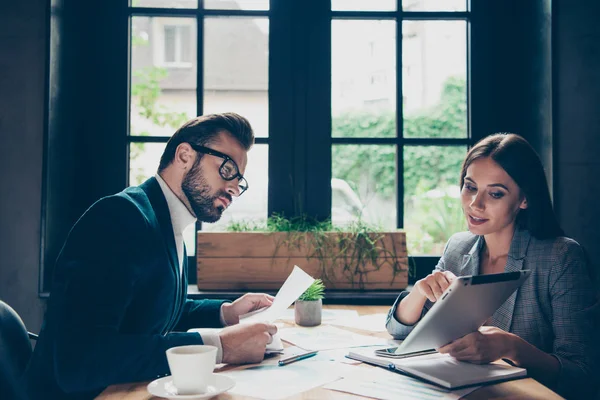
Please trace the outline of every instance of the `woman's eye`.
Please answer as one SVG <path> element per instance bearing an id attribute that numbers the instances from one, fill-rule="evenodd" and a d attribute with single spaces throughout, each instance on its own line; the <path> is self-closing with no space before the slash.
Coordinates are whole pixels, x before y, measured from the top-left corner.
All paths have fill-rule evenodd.
<path id="1" fill-rule="evenodd" d="M 466 190 L 471 192 L 476 191 L 476 188 L 471 185 L 467 184 L 465 186 Z"/>
<path id="2" fill-rule="evenodd" d="M 499 199 L 503 197 L 504 195 L 503 193 L 499 192 L 494 192 L 496 193 L 492 192 L 494 193 L 490 193 L 490 196 L 494 198 L 495 199 Z"/>

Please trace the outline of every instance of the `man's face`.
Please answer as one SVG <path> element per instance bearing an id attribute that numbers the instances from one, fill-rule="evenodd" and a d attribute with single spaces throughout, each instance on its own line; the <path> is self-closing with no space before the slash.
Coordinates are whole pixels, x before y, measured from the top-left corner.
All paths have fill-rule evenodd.
<path id="1" fill-rule="evenodd" d="M 198 153 L 196 160 L 191 168 L 185 175 L 182 182 L 182 191 L 190 204 L 192 211 L 200 221 L 211 223 L 218 221 L 225 210 L 231 203 L 234 196 L 239 196 L 238 180 L 226 181 L 220 176 L 219 169 L 224 159 L 211 155 Z M 227 133 L 221 133 L 214 142 L 205 146 L 223 153 L 232 158 L 238 166 L 240 173 L 244 174 L 247 162 L 247 153 L 232 136 Z"/>

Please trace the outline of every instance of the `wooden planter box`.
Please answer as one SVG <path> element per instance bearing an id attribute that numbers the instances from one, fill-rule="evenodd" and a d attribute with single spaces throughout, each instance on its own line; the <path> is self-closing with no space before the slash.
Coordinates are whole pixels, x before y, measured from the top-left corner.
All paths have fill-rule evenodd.
<path id="1" fill-rule="evenodd" d="M 314 249 L 314 243 L 310 233 L 298 232 L 289 233 L 285 232 L 271 233 L 249 232 L 213 232 L 209 233 L 197 232 L 197 284 L 199 290 L 227 289 L 232 290 L 258 290 L 279 289 L 296 264 L 313 277 L 323 279 L 328 289 L 387 290 L 403 290 L 408 284 L 408 263 L 405 232 L 383 232 L 370 235 L 371 240 L 376 240 L 376 251 L 375 264 L 368 259 L 359 264 L 352 255 L 355 251 L 354 246 L 348 239 L 350 235 L 341 233 L 326 233 L 328 243 L 338 244 L 342 241 L 345 251 L 338 250 L 325 252 Z M 363 273 L 356 273 L 357 269 Z"/>

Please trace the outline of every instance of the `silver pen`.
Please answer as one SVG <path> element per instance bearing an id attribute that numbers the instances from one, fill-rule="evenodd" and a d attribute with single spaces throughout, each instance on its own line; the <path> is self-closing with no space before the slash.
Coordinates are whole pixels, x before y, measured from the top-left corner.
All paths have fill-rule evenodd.
<path id="1" fill-rule="evenodd" d="M 278 365 L 281 366 L 287 365 L 294 362 L 307 358 L 314 356 L 319 352 L 317 351 L 312 351 L 305 353 L 299 354 L 285 358 L 283 358 L 278 361 Z"/>

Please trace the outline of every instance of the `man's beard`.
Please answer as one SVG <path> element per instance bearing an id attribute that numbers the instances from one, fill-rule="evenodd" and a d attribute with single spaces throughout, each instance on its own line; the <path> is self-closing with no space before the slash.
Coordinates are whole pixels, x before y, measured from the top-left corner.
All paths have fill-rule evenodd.
<path id="1" fill-rule="evenodd" d="M 200 166 L 199 159 L 197 159 L 194 165 L 191 169 L 185 176 L 182 183 L 182 191 L 187 198 L 197 219 L 203 222 L 212 223 L 220 219 L 225 207 L 221 205 L 217 206 L 213 205 L 219 196 L 227 199 L 231 202 L 232 198 L 226 191 L 220 191 L 211 196 L 211 188 L 203 176 L 203 172 Z"/>

